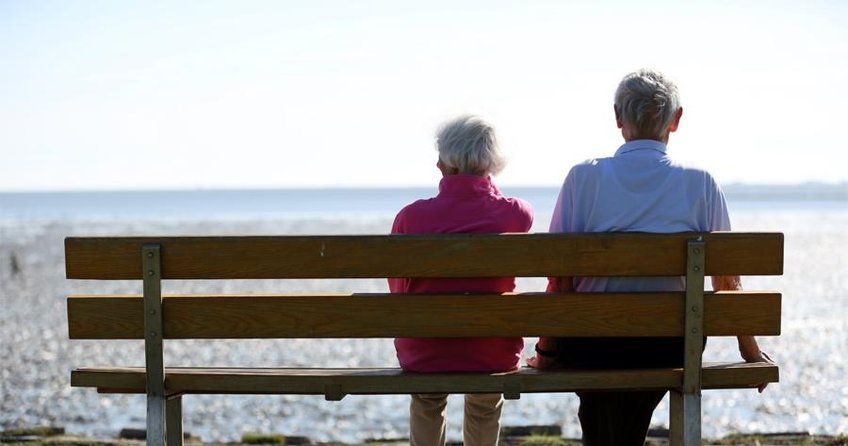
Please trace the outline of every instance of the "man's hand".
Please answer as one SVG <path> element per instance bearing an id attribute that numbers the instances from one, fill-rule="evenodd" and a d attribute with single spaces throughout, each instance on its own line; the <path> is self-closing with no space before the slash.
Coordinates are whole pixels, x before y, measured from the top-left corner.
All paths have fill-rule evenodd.
<path id="1" fill-rule="evenodd" d="M 559 364 L 557 352 L 557 343 L 554 338 L 540 337 L 535 346 L 536 354 L 528 359 L 527 364 L 529 367 L 539 369 L 548 369 L 557 368 Z"/>
<path id="2" fill-rule="evenodd" d="M 755 363 L 762 362 L 771 364 L 775 363 L 769 355 L 760 349 L 756 340 L 753 336 L 737 336 L 740 354 L 745 361 L 749 363 Z M 767 383 L 763 383 L 758 386 L 758 390 L 761 394 L 767 386 Z"/>
<path id="3" fill-rule="evenodd" d="M 557 368 L 558 362 L 556 358 L 552 358 L 546 357 L 539 355 L 535 355 L 527 359 L 527 366 L 541 370 L 546 369 L 550 369 Z"/>

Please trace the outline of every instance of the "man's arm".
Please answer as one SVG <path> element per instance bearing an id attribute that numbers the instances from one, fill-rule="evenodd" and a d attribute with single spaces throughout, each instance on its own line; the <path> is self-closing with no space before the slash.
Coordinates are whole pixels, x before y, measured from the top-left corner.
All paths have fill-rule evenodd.
<path id="1" fill-rule="evenodd" d="M 743 359 L 747 362 L 762 362 L 773 363 L 773 360 L 764 352 L 760 349 L 755 336 L 737 336 L 738 345 L 739 351 Z M 714 291 L 733 291 L 742 289 L 741 280 L 740 276 L 712 276 L 712 283 Z M 761 392 L 764 390 L 767 384 L 764 383 L 757 388 Z"/>

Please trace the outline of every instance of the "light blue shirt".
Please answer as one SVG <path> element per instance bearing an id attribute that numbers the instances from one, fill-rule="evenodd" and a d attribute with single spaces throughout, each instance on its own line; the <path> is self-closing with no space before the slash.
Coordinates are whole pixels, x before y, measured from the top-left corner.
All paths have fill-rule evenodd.
<path id="1" fill-rule="evenodd" d="M 622 145 L 612 157 L 589 160 L 573 167 L 564 181 L 552 217 L 550 232 L 638 232 L 661 233 L 726 231 L 731 229 L 725 198 L 717 183 L 709 173 L 703 170 L 679 165 L 668 158 L 666 145 L 656 140 L 633 140 Z M 683 290 L 683 278 L 635 279 L 575 278 L 576 291 L 644 291 Z"/>

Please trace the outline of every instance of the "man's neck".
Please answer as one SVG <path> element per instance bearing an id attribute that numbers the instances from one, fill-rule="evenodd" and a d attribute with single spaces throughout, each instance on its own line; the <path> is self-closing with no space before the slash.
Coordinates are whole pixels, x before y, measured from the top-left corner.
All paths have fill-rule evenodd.
<path id="1" fill-rule="evenodd" d="M 667 145 L 669 140 L 670 132 L 666 131 L 660 138 L 651 137 L 647 137 L 636 134 L 633 132 L 631 132 L 626 126 L 621 128 L 621 133 L 626 143 L 635 140 L 644 139 L 655 140 Z"/>
<path id="2" fill-rule="evenodd" d="M 636 140 L 652 140 L 660 142 L 666 145 L 668 145 L 669 138 L 669 134 L 667 132 L 663 137 L 659 139 L 651 137 L 647 137 L 633 136 L 629 135 L 625 136 L 623 135 L 626 143 Z"/>

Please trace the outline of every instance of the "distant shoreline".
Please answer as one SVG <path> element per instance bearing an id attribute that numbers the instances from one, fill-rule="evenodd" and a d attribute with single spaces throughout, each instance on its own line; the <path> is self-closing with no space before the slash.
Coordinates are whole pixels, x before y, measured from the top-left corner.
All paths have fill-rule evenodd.
<path id="1" fill-rule="evenodd" d="M 411 191 L 434 190 L 436 185 L 383 185 L 379 186 L 353 185 L 302 186 L 288 185 L 261 187 L 250 186 L 246 187 L 219 187 L 153 188 L 141 189 L 135 188 L 123 189 L 117 188 L 56 190 L 52 189 L 38 190 L 0 190 L 0 195 L 31 195 L 54 194 L 82 195 L 93 194 L 175 193 L 258 193 L 287 191 L 306 193 L 343 190 L 352 192 Z M 733 182 L 720 184 L 725 193 L 746 194 L 776 193 L 789 195 L 806 194 L 822 194 L 838 196 L 848 199 L 848 180 L 836 183 L 826 182 L 780 183 L 755 183 Z M 513 191 L 528 190 L 557 190 L 562 185 L 558 183 L 529 185 L 524 184 L 498 183 L 501 188 Z"/>
<path id="2" fill-rule="evenodd" d="M 434 196 L 437 192 L 436 184 L 429 187 L 358 188 L 209 189 L 110 191 L 18 192 L 0 192 L 0 219 L 50 219 L 97 218 L 113 220 L 128 219 L 213 219 L 233 217 L 247 219 L 319 217 L 336 219 L 350 217 L 373 217 L 392 218 L 400 208 L 415 200 Z M 760 185 L 733 183 L 723 189 L 730 207 L 761 210 L 774 207 L 810 209 L 818 205 L 824 210 L 848 210 L 848 183 L 835 184 L 809 183 L 794 185 Z M 519 197 L 529 202 L 539 216 L 553 211 L 559 190 L 558 186 L 502 186 L 505 195 Z"/>
<path id="3" fill-rule="evenodd" d="M 778 201 L 797 201 L 809 200 L 832 201 L 848 201 L 848 182 L 839 184 L 807 183 L 792 185 L 761 185 L 734 183 L 722 186 L 723 190 L 729 201 L 763 201 L 767 200 Z"/>

